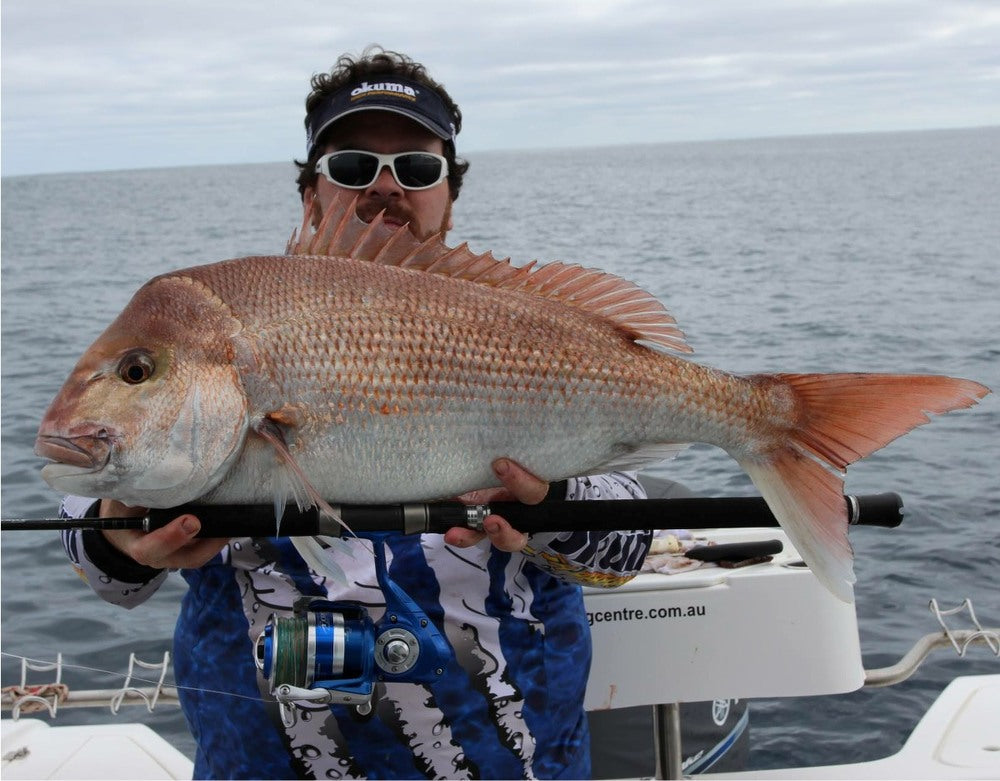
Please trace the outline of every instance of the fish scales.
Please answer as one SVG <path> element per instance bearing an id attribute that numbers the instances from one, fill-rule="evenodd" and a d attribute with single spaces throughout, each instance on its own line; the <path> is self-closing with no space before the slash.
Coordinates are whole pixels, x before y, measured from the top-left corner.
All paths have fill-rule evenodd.
<path id="1" fill-rule="evenodd" d="M 408 231 L 357 219 L 353 201 L 340 200 L 315 231 L 308 215 L 287 256 L 236 259 L 166 274 L 148 282 L 82 357 L 43 418 L 35 450 L 50 461 L 42 474 L 56 489 L 150 507 L 169 507 L 192 501 L 241 504 L 293 499 L 301 504 L 430 500 L 497 485 L 490 463 L 498 457 L 510 457 L 547 481 L 659 462 L 685 442 L 706 442 L 728 451 L 749 475 L 798 550 L 823 583 L 841 599 L 851 600 L 853 576 L 843 493 L 843 471 L 850 465 L 936 414 L 971 406 L 990 390 L 973 381 L 932 375 L 856 374 L 765 374 L 739 377 L 668 353 L 691 351 L 663 304 L 629 282 L 600 271 L 561 263 L 516 268 L 509 261 L 445 245 L 438 236 L 419 243 Z"/>
<path id="2" fill-rule="evenodd" d="M 241 327 L 233 337 L 238 368 L 250 405 L 251 419 L 280 408 L 289 423 L 289 449 L 303 468 L 339 502 L 378 502 L 437 498 L 496 482 L 489 465 L 496 454 L 522 454 L 525 466 L 553 479 L 567 468 L 593 469 L 629 446 L 645 440 L 660 392 L 649 382 L 666 358 L 634 344 L 603 321 L 523 293 L 499 294 L 493 289 L 397 268 L 327 257 L 259 257 L 203 267 L 187 272 L 222 300 Z M 224 484 L 208 500 L 233 501 L 246 488 L 237 463 L 228 481 L 241 484 L 235 490 Z M 258 483 L 251 501 L 268 501 L 269 486 Z M 378 482 L 359 479 L 363 474 L 379 474 Z M 279 290 L 286 307 L 273 306 Z"/>

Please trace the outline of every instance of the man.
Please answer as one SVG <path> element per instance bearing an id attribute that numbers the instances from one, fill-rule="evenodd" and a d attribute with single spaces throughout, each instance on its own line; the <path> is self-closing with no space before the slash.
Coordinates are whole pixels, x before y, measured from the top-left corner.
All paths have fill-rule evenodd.
<path id="1" fill-rule="evenodd" d="M 175 632 L 175 672 L 186 716 L 198 744 L 195 777 L 492 777 L 589 777 L 588 728 L 582 705 L 590 658 L 590 642 L 579 583 L 617 584 L 630 578 L 640 566 L 650 542 L 648 531 L 525 535 L 497 516 L 486 518 L 484 533 L 454 528 L 445 535 L 397 536 L 387 541 L 391 577 L 437 624 L 456 654 L 439 681 L 429 685 L 393 682 L 378 685 L 371 714 L 342 706 L 300 705 L 294 719 L 282 720 L 253 662 L 253 644 L 270 615 L 288 616 L 296 599 L 306 596 L 364 604 L 377 620 L 385 606 L 369 557 L 332 554 L 347 578 L 335 583 L 308 569 L 287 539 L 197 540 L 199 520 L 188 514 L 155 532 L 66 532 L 63 539 L 74 563 L 103 599 L 130 607 L 144 601 L 166 577 L 166 568 L 180 568 L 189 585 Z M 418 64 L 397 53 L 370 50 L 357 60 L 343 56 L 331 73 L 315 76 L 307 105 L 308 150 L 298 178 L 304 206 L 317 220 L 338 190 L 358 193 L 358 215 L 366 220 L 383 211 L 387 222 L 407 225 L 419 238 L 448 230 L 467 164 L 456 159 L 455 138 L 461 127 L 461 114 L 445 90 Z M 493 464 L 503 488 L 466 495 L 471 501 L 503 496 L 534 504 L 545 499 L 633 498 L 645 495 L 633 475 L 617 474 L 573 479 L 549 486 L 507 459 Z M 117 503 L 68 496 L 62 509 L 68 515 L 128 513 Z"/>

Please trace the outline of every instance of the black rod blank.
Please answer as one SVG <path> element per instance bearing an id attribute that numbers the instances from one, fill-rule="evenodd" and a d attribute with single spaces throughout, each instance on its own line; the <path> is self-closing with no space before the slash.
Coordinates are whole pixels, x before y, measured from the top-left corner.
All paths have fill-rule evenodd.
<path id="1" fill-rule="evenodd" d="M 688 529 L 766 527 L 779 525 L 762 497 L 696 498 L 587 501 L 548 501 L 533 506 L 514 502 L 494 502 L 487 505 L 465 505 L 458 502 L 445 502 L 386 505 L 334 505 L 342 520 L 355 532 L 443 533 L 453 527 L 478 528 L 486 514 L 502 515 L 515 528 L 528 533 L 592 530 L 684 528 Z M 188 505 L 175 508 L 150 510 L 144 518 L 2 519 L 2 530 L 58 530 L 77 528 L 101 530 L 130 529 L 153 531 L 185 513 L 195 514 L 201 521 L 200 537 L 253 537 L 339 535 L 341 528 L 334 520 L 320 515 L 314 508 L 301 512 L 290 506 L 277 525 L 272 505 Z M 896 492 L 845 497 L 850 525 L 898 527 L 902 520 L 902 500 Z"/>

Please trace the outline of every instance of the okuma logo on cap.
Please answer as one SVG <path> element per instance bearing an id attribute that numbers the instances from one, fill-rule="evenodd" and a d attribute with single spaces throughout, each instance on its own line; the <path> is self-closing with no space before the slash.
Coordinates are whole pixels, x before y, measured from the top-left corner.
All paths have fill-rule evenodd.
<path id="1" fill-rule="evenodd" d="M 415 89 L 402 83 L 386 82 L 381 82 L 370 84 L 365 80 L 361 85 L 352 90 L 350 94 L 353 100 L 368 96 L 374 93 L 385 95 L 390 95 L 410 100 L 416 100 L 418 93 Z"/>

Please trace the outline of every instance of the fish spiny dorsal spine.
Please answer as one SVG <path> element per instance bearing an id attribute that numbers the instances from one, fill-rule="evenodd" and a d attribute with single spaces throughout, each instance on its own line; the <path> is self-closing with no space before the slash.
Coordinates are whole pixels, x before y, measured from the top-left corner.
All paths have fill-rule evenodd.
<path id="1" fill-rule="evenodd" d="M 512 265 L 509 258 L 498 259 L 491 253 L 476 254 L 464 243 L 454 248 L 448 247 L 438 234 L 421 242 L 404 227 L 393 229 L 383 223 L 381 214 L 366 224 L 356 216 L 356 196 L 342 194 L 328 209 L 319 226 L 314 228 L 312 206 L 308 207 L 300 230 L 292 235 L 285 250 L 287 255 L 312 255 L 344 257 L 427 272 L 503 290 L 518 291 L 567 304 L 608 321 L 632 339 L 681 353 L 692 352 L 675 320 L 657 299 L 631 282 L 603 271 L 561 262 L 538 265 L 535 261 L 520 267 Z"/>

